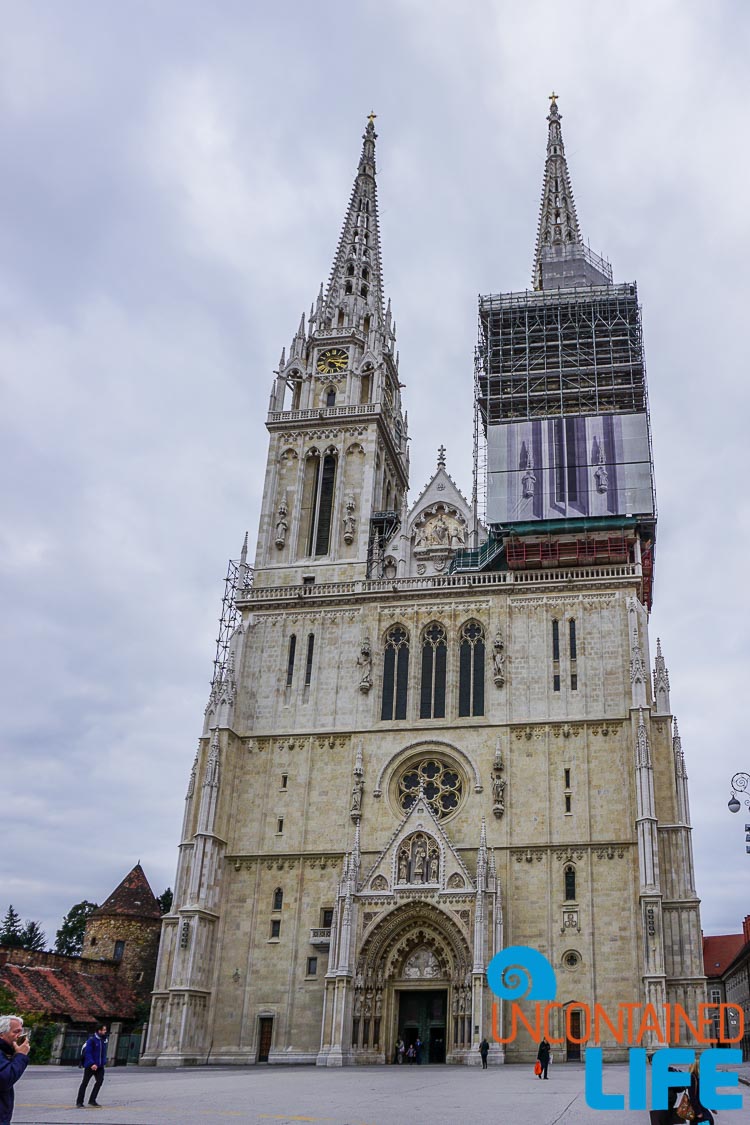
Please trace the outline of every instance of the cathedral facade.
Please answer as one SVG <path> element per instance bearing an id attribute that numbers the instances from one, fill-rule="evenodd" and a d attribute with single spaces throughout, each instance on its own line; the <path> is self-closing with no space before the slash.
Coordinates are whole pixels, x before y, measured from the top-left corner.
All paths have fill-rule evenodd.
<path id="1" fill-rule="evenodd" d="M 578 226 L 557 108 L 552 98 L 532 291 L 481 297 L 475 386 L 478 433 L 487 473 L 468 498 L 449 473 L 443 446 L 428 485 L 410 502 L 408 432 L 391 309 L 383 290 L 376 184 L 374 119 L 368 119 L 359 164 L 330 275 L 275 372 L 267 421 L 270 443 L 254 566 L 248 563 L 247 538 L 239 562 L 230 566 L 214 680 L 187 792 L 173 906 L 164 920 L 145 1063 L 391 1063 L 399 1040 L 422 1043 L 422 1062 L 478 1063 L 481 1038 L 491 1040 L 490 1063 L 534 1059 L 537 1047 L 527 1035 L 503 1044 L 503 1004 L 495 1012 L 485 973 L 491 957 L 508 946 L 529 945 L 544 954 L 556 971 L 559 1005 L 550 1028 L 560 1041 L 557 1058 L 580 1058 L 585 1049 L 587 1006 L 678 1002 L 692 1012 L 705 995 L 684 756 L 670 709 L 669 678 L 659 647 L 652 672 L 648 631 L 656 524 L 640 313 L 635 285 L 613 284 L 610 266 L 585 247 Z M 605 1058 L 623 1058 L 625 1047 L 605 1038 Z"/>

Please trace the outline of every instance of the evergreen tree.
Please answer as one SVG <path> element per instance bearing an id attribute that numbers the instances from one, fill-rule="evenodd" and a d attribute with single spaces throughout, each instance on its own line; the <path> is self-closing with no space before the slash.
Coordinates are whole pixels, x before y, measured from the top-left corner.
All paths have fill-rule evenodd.
<path id="1" fill-rule="evenodd" d="M 82 949 L 86 922 L 89 917 L 97 908 L 97 904 L 84 900 L 72 907 L 64 918 L 61 926 L 56 933 L 55 952 L 61 954 L 72 956 L 79 956 Z"/>
<path id="2" fill-rule="evenodd" d="M 169 886 L 157 899 L 162 915 L 169 913 L 172 905 L 173 897 L 173 892 Z"/>
<path id="3" fill-rule="evenodd" d="M 23 930 L 20 916 L 11 904 L 9 906 L 0 928 L 0 945 L 14 948 L 18 948 L 22 947 L 22 934 Z"/>
<path id="4" fill-rule="evenodd" d="M 46 937 L 38 921 L 28 919 L 21 933 L 21 948 L 33 951 L 44 951 L 46 944 Z"/>

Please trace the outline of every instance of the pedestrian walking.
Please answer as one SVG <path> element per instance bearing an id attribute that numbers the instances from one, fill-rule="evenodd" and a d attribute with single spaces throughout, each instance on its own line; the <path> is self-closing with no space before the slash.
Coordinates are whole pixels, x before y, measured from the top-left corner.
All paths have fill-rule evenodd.
<path id="1" fill-rule="evenodd" d="M 99 1108 L 99 1104 L 97 1099 L 104 1080 L 107 1060 L 108 1028 L 103 1024 L 98 1026 L 96 1032 L 86 1040 L 83 1050 L 83 1058 L 84 1074 L 78 1092 L 76 1105 L 80 1108 L 84 1108 L 84 1101 L 88 1085 L 93 1076 L 94 1083 L 88 1103 L 90 1107 Z"/>
<path id="2" fill-rule="evenodd" d="M 418 1035 L 415 1042 L 416 1062 L 417 1065 L 421 1065 L 422 1059 L 421 1057 L 422 1053 L 422 1047 L 423 1045 L 420 1037 Z"/>
<path id="3" fill-rule="evenodd" d="M 539 1044 L 537 1059 L 541 1065 L 541 1071 L 538 1076 L 540 1080 L 544 1077 L 545 1081 L 548 1077 L 548 1069 L 551 1056 L 551 1051 L 549 1042 L 544 1037 Z"/>
<path id="4" fill-rule="evenodd" d="M 0 1125 L 10 1125 L 14 1107 L 14 1086 L 26 1069 L 30 1046 L 27 1033 L 24 1029 L 22 1018 L 12 1015 L 0 1016 Z"/>
<path id="5" fill-rule="evenodd" d="M 711 1111 L 701 1103 L 701 1099 L 699 1075 L 699 1061 L 697 1058 L 689 1068 L 691 1076 L 691 1083 L 688 1092 L 691 1107 L 695 1115 L 695 1122 L 704 1122 L 708 1125 L 714 1125 L 714 1117 Z"/>
<path id="6" fill-rule="evenodd" d="M 489 1050 L 489 1044 L 485 1036 L 482 1040 L 479 1047 L 482 1063 L 482 1069 L 487 1070 L 487 1061 Z"/>

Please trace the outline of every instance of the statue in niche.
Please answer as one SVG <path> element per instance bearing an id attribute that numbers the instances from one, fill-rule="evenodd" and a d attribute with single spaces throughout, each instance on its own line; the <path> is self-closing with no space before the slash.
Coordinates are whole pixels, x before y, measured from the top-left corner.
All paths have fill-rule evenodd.
<path id="1" fill-rule="evenodd" d="M 493 643 L 493 674 L 494 682 L 497 687 L 502 687 L 505 682 L 505 647 L 502 633 L 498 630 Z"/>
<path id="2" fill-rule="evenodd" d="M 414 858 L 414 867 L 413 882 L 424 882 L 426 850 L 420 842 L 415 849 Z"/>
<path id="3" fill-rule="evenodd" d="M 499 818 L 503 815 L 505 810 L 504 797 L 504 792 L 506 785 L 505 779 L 499 777 L 494 777 L 492 782 L 493 800 L 493 812 L 495 816 Z"/>
<path id="4" fill-rule="evenodd" d="M 428 881 L 431 883 L 437 883 L 439 876 L 439 863 L 437 854 L 433 854 L 430 858 L 429 863 L 429 868 Z"/>
<path id="5" fill-rule="evenodd" d="M 278 516 L 275 529 L 275 544 L 278 549 L 282 549 L 285 545 L 288 528 L 287 516 L 288 512 L 286 502 L 282 500 L 278 509 Z"/>
<path id="6" fill-rule="evenodd" d="M 380 990 L 376 993 L 375 1004 L 375 1018 L 381 1018 L 382 1014 L 382 994 Z"/>
<path id="7" fill-rule="evenodd" d="M 356 989 L 354 999 L 354 1010 L 353 1014 L 355 1019 L 359 1019 L 361 1017 L 362 1009 L 362 995 L 359 989 Z"/>
<path id="8" fill-rule="evenodd" d="M 357 659 L 357 664 L 359 671 L 359 690 L 363 693 L 368 693 L 372 686 L 372 655 L 369 637 L 365 637 L 360 648 L 360 653 Z"/>
<path id="9" fill-rule="evenodd" d="M 408 879 L 408 859 L 406 854 L 402 851 L 399 856 L 398 865 L 398 879 L 399 883 L 406 883 Z"/>
<path id="10" fill-rule="evenodd" d="M 450 534 L 450 547 L 456 549 L 461 548 L 465 546 L 465 534 L 464 529 L 457 520 L 454 524 Z"/>
<path id="11" fill-rule="evenodd" d="M 431 543 L 438 545 L 446 545 L 449 539 L 449 531 L 446 523 L 441 513 L 433 523 L 431 527 L 430 539 Z"/>
<path id="12" fill-rule="evenodd" d="M 426 526 L 422 525 L 416 529 L 415 536 L 415 548 L 424 548 L 427 544 L 428 539 Z"/>
<path id="13" fill-rule="evenodd" d="M 349 545 L 353 542 L 356 528 L 356 519 L 354 514 L 355 508 L 355 501 L 352 494 L 348 494 L 345 501 L 345 514 L 343 518 L 343 535 L 345 543 Z"/>
<path id="14" fill-rule="evenodd" d="M 357 778 L 352 788 L 350 816 L 357 817 L 361 811 L 362 799 L 364 784 L 361 778 Z"/>

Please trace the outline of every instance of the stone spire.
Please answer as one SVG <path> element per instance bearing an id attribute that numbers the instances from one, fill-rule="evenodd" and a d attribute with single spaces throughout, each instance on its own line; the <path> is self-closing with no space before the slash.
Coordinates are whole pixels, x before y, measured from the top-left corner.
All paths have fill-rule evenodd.
<path id="1" fill-rule="evenodd" d="M 557 96 L 553 93 L 550 97 L 550 111 L 547 117 L 548 125 L 547 150 L 533 268 L 533 287 L 537 290 L 584 284 L 606 284 L 611 282 L 612 274 L 610 265 L 586 249 L 581 235 L 561 131 L 561 117 L 557 104 Z"/>
<path id="2" fill-rule="evenodd" d="M 662 652 L 660 639 L 657 637 L 657 648 L 653 678 L 654 695 L 657 713 L 670 714 L 670 686 L 668 670 Z"/>
<path id="3" fill-rule="evenodd" d="M 382 271 L 376 186 L 375 143 L 377 137 L 374 126 L 375 114 L 368 116 L 358 168 L 320 312 L 316 316 L 316 330 L 324 332 L 326 328 L 337 327 L 343 316 L 343 326 L 349 327 L 360 324 L 368 314 L 372 322 L 382 324 L 384 315 Z"/>

